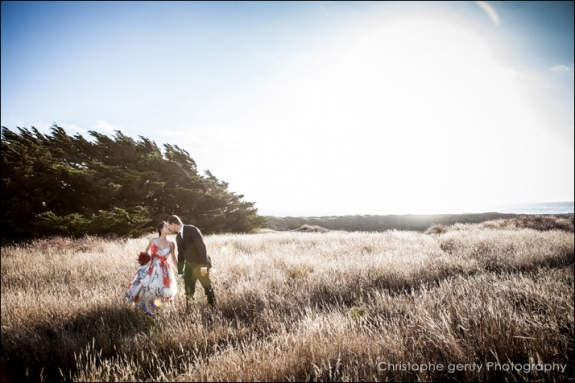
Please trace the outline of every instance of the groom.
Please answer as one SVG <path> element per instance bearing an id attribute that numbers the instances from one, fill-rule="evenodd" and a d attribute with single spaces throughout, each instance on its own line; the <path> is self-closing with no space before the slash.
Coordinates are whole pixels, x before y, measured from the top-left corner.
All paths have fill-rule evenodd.
<path id="1" fill-rule="evenodd" d="M 178 276 L 184 278 L 185 292 L 187 301 L 194 296 L 196 281 L 199 280 L 204 290 L 210 305 L 215 308 L 216 299 L 209 275 L 209 270 L 212 266 L 210 257 L 208 256 L 205 244 L 201 233 L 199 229 L 192 225 L 184 225 L 181 220 L 177 215 L 172 215 L 167 220 L 169 230 L 173 233 L 178 233 L 176 237 L 176 241 L 178 249 Z"/>

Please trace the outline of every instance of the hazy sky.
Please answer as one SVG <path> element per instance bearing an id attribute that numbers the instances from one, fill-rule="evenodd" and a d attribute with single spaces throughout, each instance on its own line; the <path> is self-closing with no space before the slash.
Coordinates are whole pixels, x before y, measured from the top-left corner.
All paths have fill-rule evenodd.
<path id="1" fill-rule="evenodd" d="M 90 130 L 110 135 L 117 129 L 136 140 L 140 136 L 186 149 L 202 171 L 207 169 L 256 206 L 262 215 L 307 216 L 359 214 L 453 213 L 484 211 L 495 204 L 574 200 L 574 2 L 97 2 L 1 1 L 1 125 L 10 129 L 35 127 L 46 134 L 54 122 L 72 135 L 79 133 L 87 138 Z"/>

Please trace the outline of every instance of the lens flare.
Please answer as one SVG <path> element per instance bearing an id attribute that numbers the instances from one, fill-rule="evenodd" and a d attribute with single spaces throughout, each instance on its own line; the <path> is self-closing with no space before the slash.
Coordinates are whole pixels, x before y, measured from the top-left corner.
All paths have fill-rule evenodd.
<path id="1" fill-rule="evenodd" d="M 500 19 L 495 9 L 486 1 L 476 1 L 475 3 L 488 15 L 492 22 L 495 26 L 499 26 L 500 24 Z"/>

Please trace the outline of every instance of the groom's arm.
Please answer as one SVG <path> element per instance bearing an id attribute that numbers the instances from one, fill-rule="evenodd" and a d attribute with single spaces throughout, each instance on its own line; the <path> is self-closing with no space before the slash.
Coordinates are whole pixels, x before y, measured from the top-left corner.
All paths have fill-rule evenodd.
<path id="1" fill-rule="evenodd" d="M 195 227 L 191 227 L 190 233 L 197 250 L 198 258 L 199 263 L 202 264 L 209 265 L 207 257 L 207 249 L 202 235 L 199 229 Z"/>
<path id="2" fill-rule="evenodd" d="M 179 277 L 183 277 L 184 272 L 184 268 L 185 262 L 184 264 L 185 259 L 183 249 L 182 240 L 179 240 L 177 244 L 177 261 L 178 261 L 177 265 L 178 275 Z"/>

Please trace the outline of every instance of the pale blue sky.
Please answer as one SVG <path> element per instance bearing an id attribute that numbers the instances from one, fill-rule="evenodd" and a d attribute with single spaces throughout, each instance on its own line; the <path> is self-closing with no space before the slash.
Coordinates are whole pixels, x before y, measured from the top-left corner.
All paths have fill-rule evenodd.
<path id="1" fill-rule="evenodd" d="M 54 122 L 71 134 L 95 131 L 110 135 L 116 129 L 131 137 L 145 136 L 159 144 L 175 144 L 188 151 L 201 170 L 208 169 L 258 208 L 261 214 L 302 216 L 357 214 L 453 213 L 482 211 L 496 204 L 573 200 L 574 184 L 573 104 L 574 20 L 573 2 L 85 2 L 1 2 L 1 125 L 11 129 L 34 126 L 45 133 Z"/>

